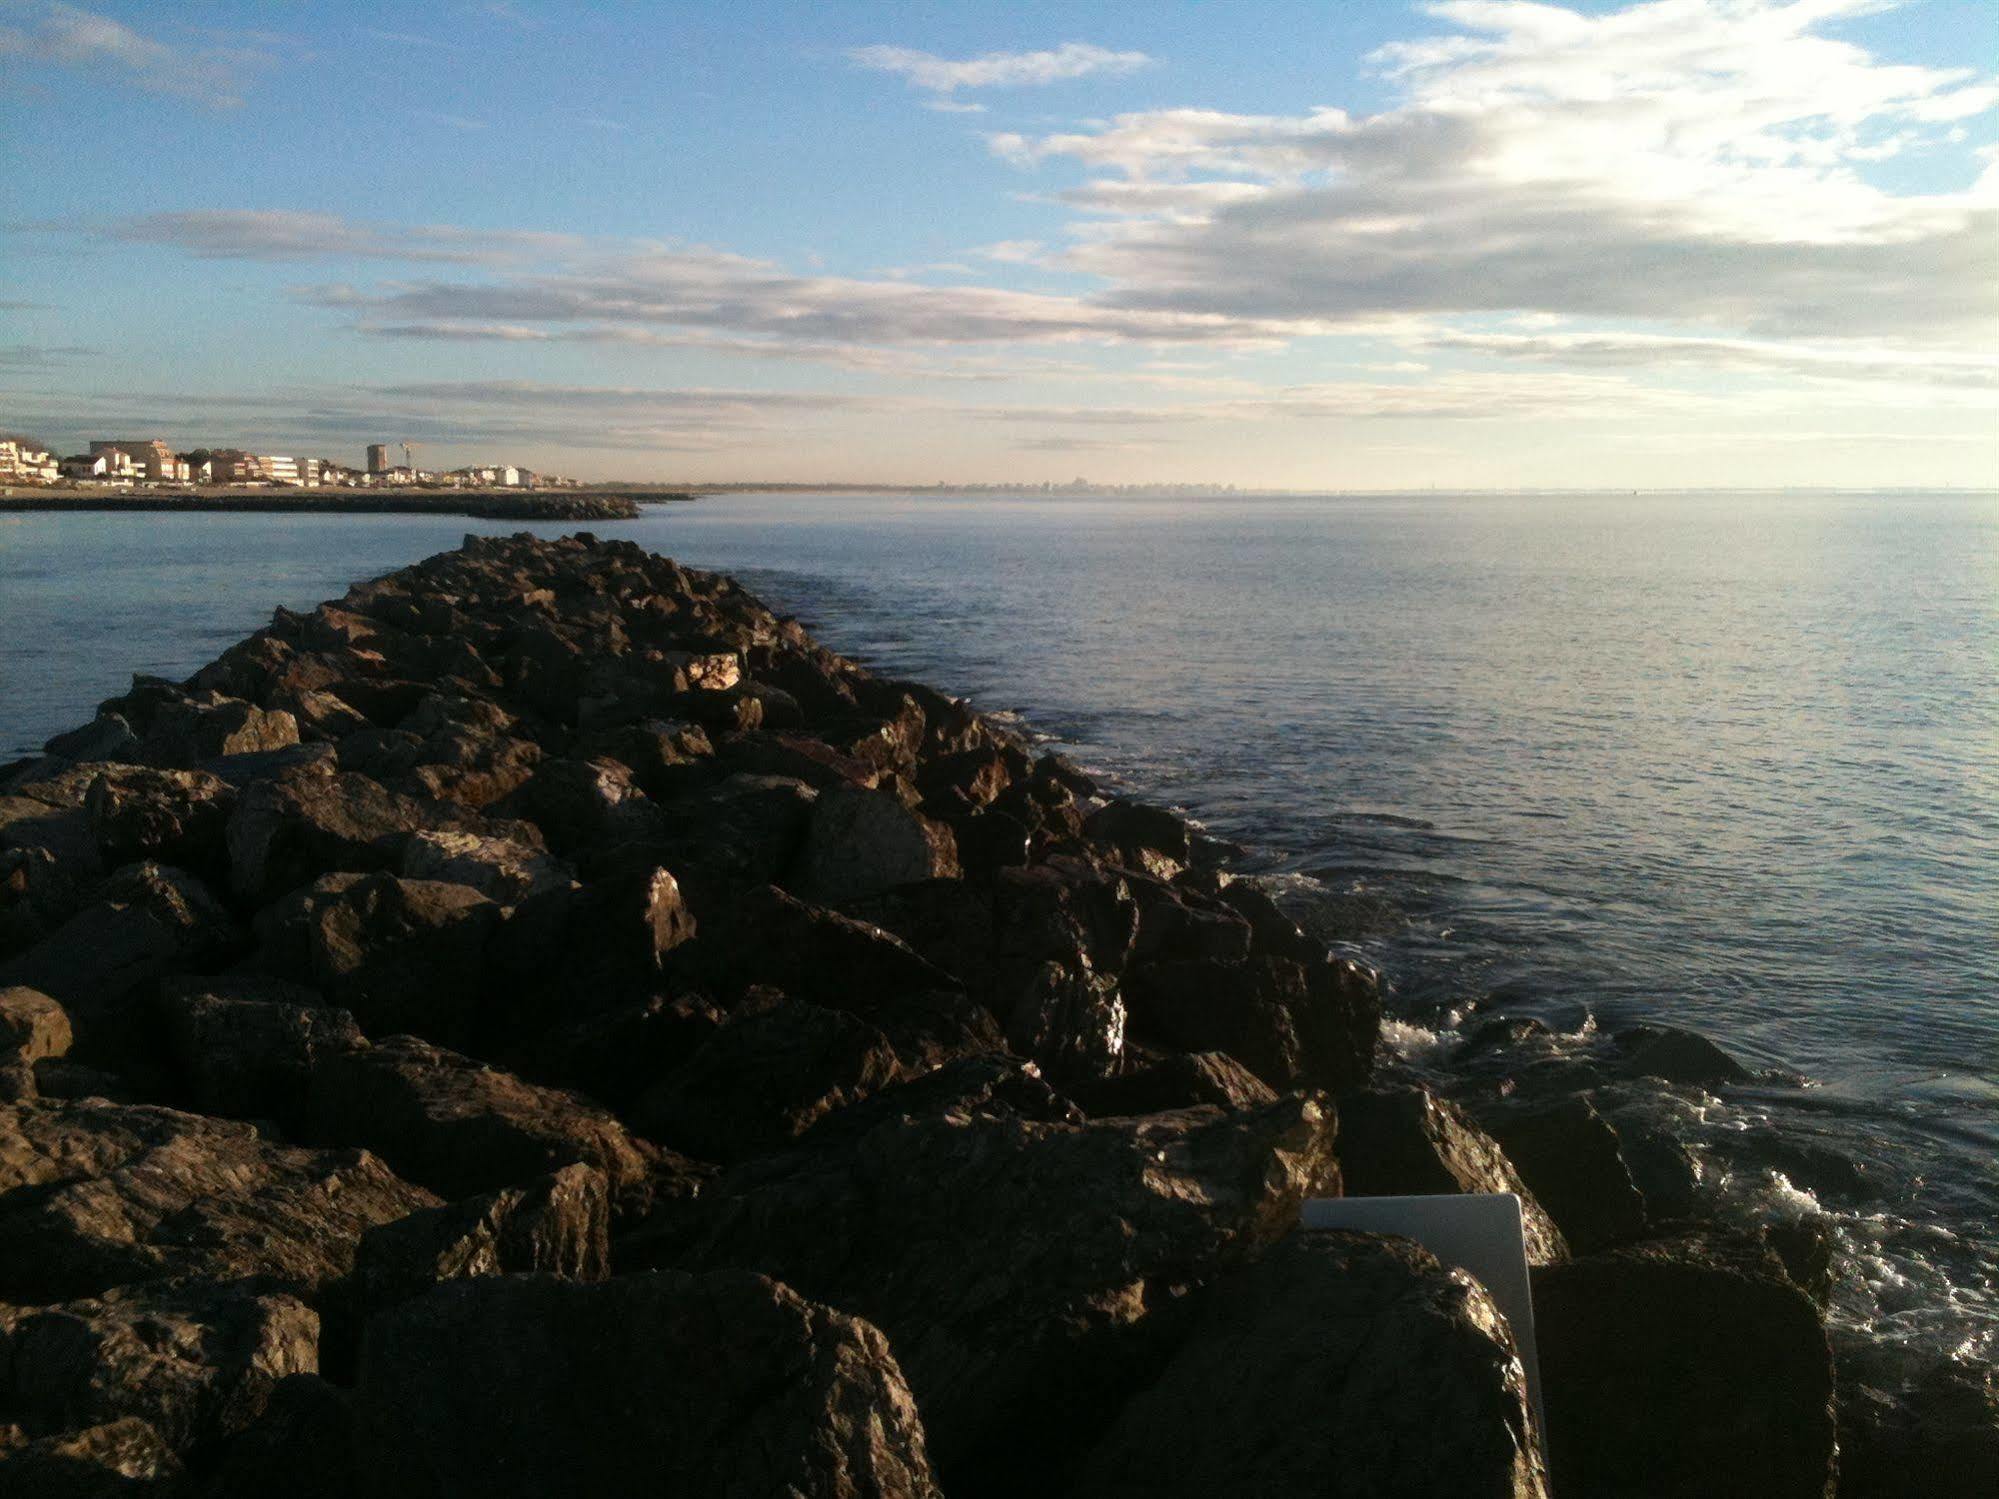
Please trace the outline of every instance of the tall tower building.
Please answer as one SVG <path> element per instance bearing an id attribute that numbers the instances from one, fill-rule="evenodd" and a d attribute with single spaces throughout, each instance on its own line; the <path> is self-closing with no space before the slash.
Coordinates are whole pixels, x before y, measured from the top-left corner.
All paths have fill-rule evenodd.
<path id="1" fill-rule="evenodd" d="M 378 444 L 367 446 L 367 471 L 372 474 L 380 474 L 388 471 L 390 467 L 388 444 Z"/>

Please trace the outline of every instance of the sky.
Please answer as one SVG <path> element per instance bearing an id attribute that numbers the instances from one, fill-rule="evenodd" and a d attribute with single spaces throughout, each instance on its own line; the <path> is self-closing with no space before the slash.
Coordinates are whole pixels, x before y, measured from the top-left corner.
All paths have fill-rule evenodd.
<path id="1" fill-rule="evenodd" d="M 103 436 L 360 460 L 364 443 L 414 441 L 426 467 L 506 460 L 595 480 L 1220 483 L 1294 489 L 1999 485 L 1999 9 L 1985 0 L 1659 0 L 1636 4 L 1431 3 L 833 4 L 313 3 L 0 3 L 0 121 L 13 187 L 0 227 L 0 424 L 72 452 Z"/>

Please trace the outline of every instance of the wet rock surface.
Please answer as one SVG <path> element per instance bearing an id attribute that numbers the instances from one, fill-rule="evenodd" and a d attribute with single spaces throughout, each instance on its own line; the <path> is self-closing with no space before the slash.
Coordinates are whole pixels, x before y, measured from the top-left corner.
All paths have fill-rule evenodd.
<path id="1" fill-rule="evenodd" d="M 1652 1301 L 1738 1298 L 1751 1367 L 1788 1386 L 1751 1404 L 1783 1463 L 1818 1464 L 1811 1304 L 1777 1271 L 1643 1257 L 1632 1245 L 1673 1209 L 1675 1161 L 1617 1114 L 1615 1087 L 1732 1086 L 1735 1064 L 1677 1031 L 1630 1035 L 1589 1098 L 1493 1067 L 1461 1105 L 1376 1080 L 1381 1001 L 1374 975 L 1310 937 L 1183 817 L 1121 798 L 969 705 L 841 659 L 727 579 L 586 537 L 479 539 L 267 626 L 182 684 L 146 677 L 36 759 L 0 770 L 0 1493 L 992 1495 L 1028 1493 L 1259 1492 L 1543 1494 L 1507 1330 L 1478 1291 L 1406 1244 L 1295 1232 L 1301 1202 L 1342 1191 L 1521 1190 L 1566 1347 L 1554 1359 L 1568 1390 L 1627 1381 L 1631 1446 L 1719 1443 L 1717 1381 L 1646 1384 L 1700 1341 L 1645 1319 Z M 1586 1443 L 1554 1452 L 1560 1477 L 1623 1459 Z M 1599 1303 L 1632 1321 L 1620 1343 L 1587 1319 Z M 1812 1244 L 1777 1245 L 1809 1280 Z M 1877 1421 L 1875 1453 L 1912 1438 Z"/>

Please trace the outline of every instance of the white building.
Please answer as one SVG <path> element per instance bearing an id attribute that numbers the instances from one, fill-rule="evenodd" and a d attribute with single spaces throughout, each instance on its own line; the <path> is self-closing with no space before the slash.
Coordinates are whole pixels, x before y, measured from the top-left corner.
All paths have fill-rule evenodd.
<path id="1" fill-rule="evenodd" d="M 60 476 L 60 465 L 55 455 L 38 441 L 19 435 L 0 435 L 0 483 L 20 483 L 39 484 L 54 483 Z"/>

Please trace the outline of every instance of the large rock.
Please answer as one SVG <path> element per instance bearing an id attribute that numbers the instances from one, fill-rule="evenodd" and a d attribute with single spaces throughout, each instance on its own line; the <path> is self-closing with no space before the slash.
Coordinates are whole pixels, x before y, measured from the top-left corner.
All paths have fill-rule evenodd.
<path id="1" fill-rule="evenodd" d="M 486 837 L 467 832 L 414 832 L 405 843 L 398 872 L 408 879 L 453 883 L 471 888 L 499 903 L 510 906 L 537 894 L 569 888 L 574 882 L 574 872 L 565 863 L 540 850 L 513 841 Z"/>
<path id="2" fill-rule="evenodd" d="M 1867 1377 L 1843 1368 L 1839 1422 L 1839 1499 L 1903 1499 L 1913 1476 L 1920 1476 L 1925 1499 L 1986 1499 L 1999 1490 L 1999 1369 L 1970 1357 L 1938 1361 L 1893 1396 L 1864 1382 Z"/>
<path id="3" fill-rule="evenodd" d="M 396 869 L 409 834 L 421 831 L 464 831 L 492 835 L 501 829 L 452 802 L 419 799 L 388 790 L 360 774 L 345 773 L 286 782 L 260 781 L 242 792 L 225 832 L 236 893 L 254 901 L 266 901 L 333 871 L 361 872 Z"/>
<path id="4" fill-rule="evenodd" d="M 1149 1310 L 1289 1231 L 1305 1197 L 1338 1191 L 1332 1112 L 1320 1101 L 1298 1096 L 1250 1114 L 1201 1110 L 1080 1126 L 967 1113 L 887 1118 L 870 1130 L 837 1130 L 823 1146 L 752 1161 L 730 1171 L 688 1208 L 676 1241 L 658 1247 L 664 1262 L 692 1268 L 740 1266 L 759 1270 L 881 1326 L 900 1352 L 947 1486 L 958 1494 L 1021 1492 L 1071 1460 L 1158 1349 Z M 859 1107 L 889 1112 L 891 1093 Z"/>
<path id="5" fill-rule="evenodd" d="M 1713 1042 L 1695 1032 L 1673 1027 L 1638 1025 L 1621 1029 L 1612 1039 L 1621 1065 L 1636 1074 L 1684 1084 L 1712 1087 L 1749 1082 L 1753 1075 Z"/>
<path id="6" fill-rule="evenodd" d="M 367 1048 L 327 1059 L 314 1072 L 309 1105 L 313 1135 L 327 1144 L 361 1145 L 380 1153 L 397 1170 L 448 1198 L 470 1197 L 521 1183 L 579 1161 L 604 1171 L 621 1206 L 642 1210 L 648 1195 L 652 1156 L 611 1114 L 573 1095 L 531 1084 L 515 1076 L 410 1036 L 397 1036 Z"/>
<path id="7" fill-rule="evenodd" d="M 1482 1121 L 1498 1141 L 1524 1181 L 1576 1251 L 1584 1253 L 1639 1235 L 1647 1223 L 1644 1201 L 1631 1177 L 1616 1131 L 1584 1096 L 1570 1096 L 1513 1107 L 1492 1107 Z"/>
<path id="8" fill-rule="evenodd" d="M 1122 978 L 1133 1038 L 1177 1050 L 1227 1052 L 1273 1087 L 1314 1086 L 1340 1090 L 1366 1082 L 1372 1071 L 1379 1023 L 1379 990 L 1365 970 L 1347 960 L 1326 958 L 1312 965 L 1286 958 L 1259 957 L 1240 961 L 1188 960 L 1134 964 Z"/>
<path id="9" fill-rule="evenodd" d="M 0 1107 L 0 1295 L 17 1300 L 51 1300 L 90 1294 L 127 1282 L 194 1276 L 216 1278 L 262 1276 L 309 1291 L 347 1274 L 362 1232 L 437 1202 L 431 1194 L 396 1177 L 383 1162 L 364 1152 L 308 1150 L 270 1143 L 251 1126 L 153 1107 L 111 1104 L 100 1099 Z"/>
<path id="10" fill-rule="evenodd" d="M 802 781 L 782 776 L 736 774 L 716 784 L 659 805 L 668 829 L 649 857 L 673 870 L 682 881 L 697 915 L 723 914 L 730 903 L 744 892 L 780 879 L 793 863 L 803 843 L 817 791 Z"/>
<path id="11" fill-rule="evenodd" d="M 814 807 L 806 842 L 789 882 L 806 898 L 834 905 L 926 880 L 957 877 L 959 870 L 954 841 L 949 829 L 904 806 L 895 796 L 886 792 L 843 787 L 822 791 Z"/>
<path id="12" fill-rule="evenodd" d="M 725 1023 L 725 1013 L 702 995 L 689 993 L 670 996 L 656 995 L 541 1032 L 500 1060 L 512 1070 L 534 1081 L 583 1092 L 624 1114 L 639 1098 L 684 1063 Z"/>
<path id="13" fill-rule="evenodd" d="M 1226 1110 L 1258 1108 L 1276 1102 L 1277 1094 L 1238 1061 L 1221 1052 L 1170 1054 L 1128 1062 L 1126 1069 L 1087 1088 L 1072 1089 L 1081 1104 L 1096 1116 L 1138 1115 L 1212 1104 Z M 1348 1153 L 1343 1139 L 1341 1154 L 1344 1161 Z M 1342 1136 L 1346 1125 L 1342 1110 Z"/>
<path id="14" fill-rule="evenodd" d="M 53 998 L 34 989 L 16 986 L 0 990 L 0 1057 L 30 1064 L 45 1058 L 60 1057 L 68 1052 L 73 1040 L 73 1032 L 67 1013 Z"/>
<path id="15" fill-rule="evenodd" d="M 201 1493 L 204 1499 L 268 1499 L 276 1494 L 288 1499 L 352 1499 L 365 1490 L 354 1463 L 352 1408 L 348 1391 L 312 1374 L 299 1374 L 275 1381 L 256 1420 L 233 1435 L 210 1462 Z"/>
<path id="16" fill-rule="evenodd" d="M 220 778 L 198 770 L 163 770 L 137 766 L 105 766 L 86 794 L 84 809 L 101 856 L 109 867 L 147 859 L 216 875 L 226 872 L 225 831 L 237 792 Z"/>
<path id="17" fill-rule="evenodd" d="M 279 749 L 298 743 L 298 724 L 291 714 L 282 710 L 266 710 L 247 702 L 208 692 L 177 698 L 159 705 L 142 737 L 139 756 L 146 764 L 158 767 L 186 769 L 220 756 Z"/>
<path id="18" fill-rule="evenodd" d="M 534 823 L 557 853 L 572 855 L 596 845 L 657 839 L 665 832 L 665 818 L 654 802 L 635 784 L 631 770 L 616 760 L 549 759 L 541 762 L 522 786 L 495 807 L 497 811 Z"/>
<path id="19" fill-rule="evenodd" d="M 645 1134 L 701 1159 L 729 1162 L 788 1145 L 825 1115 L 865 1097 L 898 1079 L 897 1054 L 881 1032 L 849 1013 L 793 1000 L 739 1010 L 678 1069 L 640 1102 L 633 1117 Z"/>
<path id="20" fill-rule="evenodd" d="M 207 1113 L 238 1118 L 269 1118 L 295 1129 L 301 1124 L 311 1073 L 323 1058 L 365 1045 L 365 1039 L 351 1012 L 319 1003 L 313 992 L 280 983 L 204 985 L 195 980 L 190 986 L 165 995 L 160 1003 L 168 1049 L 193 1103 Z"/>
<path id="21" fill-rule="evenodd" d="M 369 1231 L 361 1240 L 353 1278 L 362 1304 L 374 1310 L 407 1300 L 449 1280 L 522 1273 L 547 1273 L 590 1282 L 609 1276 L 609 1186 L 601 1171 L 578 1163 L 519 1186 L 415 1212 Z"/>
<path id="22" fill-rule="evenodd" d="M 1534 1273 L 1534 1301 L 1554 1491 L 1564 1495 L 1614 1494 L 1639 1499 L 1824 1499 L 1833 1490 L 1835 1442 L 1831 1351 L 1817 1310 L 1774 1261 L 1754 1249 L 1711 1240 L 1680 1240 L 1645 1244 L 1539 1269 Z"/>
<path id="23" fill-rule="evenodd" d="M 382 1499 L 461 1493 L 506 1499 L 649 1493 L 813 1499 L 929 1499 L 935 1495 L 921 1422 L 885 1337 L 864 1322 L 812 1303 L 760 1276 L 726 1272 L 702 1276 L 662 1273 L 587 1285 L 540 1277 L 458 1282 L 378 1317 L 369 1330 L 358 1392 L 359 1468 Z"/>
<path id="24" fill-rule="evenodd" d="M 588 886 L 551 890 L 521 903 L 496 934 L 486 965 L 494 979 L 481 1010 L 482 1033 L 493 1047 L 504 1048 L 530 1044 L 541 1032 L 649 999 L 664 985 L 668 956 L 695 937 L 698 926 L 673 873 L 642 860 L 633 869 L 595 879 Z"/>
<path id="25" fill-rule="evenodd" d="M 0 986 L 22 985 L 43 991 L 63 1003 L 80 1022 L 111 1010 L 131 991 L 170 972 L 221 964 L 241 947 L 242 933 L 215 894 L 188 872 L 143 862 L 120 870 L 100 888 L 98 898 L 29 950 L 0 965 Z"/>
<path id="26" fill-rule="evenodd" d="M 171 1450 L 186 1454 L 248 1425 L 257 1416 L 277 1379 L 317 1370 L 318 1317 L 293 1296 L 250 1286 L 199 1282 L 115 1289 L 95 1298 L 36 1308 L 0 1307 L 0 1385 L 7 1410 L 30 1431 L 41 1435 L 133 1418 L 147 1422 Z"/>
<path id="27" fill-rule="evenodd" d="M 1392 1196 L 1461 1193 L 1514 1193 L 1520 1197 L 1528 1262 L 1539 1266 L 1565 1259 L 1568 1250 L 1561 1233 L 1528 1189 L 1499 1145 L 1455 1105 L 1418 1087 L 1389 1087 L 1348 1092 L 1339 1098 L 1341 1169 L 1348 1196 Z"/>
<path id="28" fill-rule="evenodd" d="M 1202 1294 L 1192 1330 L 1157 1380 L 1129 1401 L 1084 1465 L 1072 1491 L 1096 1499 L 1254 1494 L 1262 1499 L 1351 1494 L 1390 1499 L 1547 1499 L 1550 1490 L 1533 1435 L 1523 1373 L 1504 1318 L 1478 1283 L 1405 1239 L 1302 1231 Z"/>
<path id="29" fill-rule="evenodd" d="M 907 943 L 873 925 L 798 900 L 771 886 L 750 893 L 732 906 L 728 922 L 702 941 L 700 956 L 703 974 L 713 983 L 719 998 L 756 985 L 772 987 L 794 998 L 850 1010 L 872 1020 L 872 1006 L 893 997 L 960 988 L 959 982 L 918 955 Z"/>
<path id="30" fill-rule="evenodd" d="M 183 1464 L 151 1425 L 136 1417 L 124 1417 L 103 1424 L 41 1438 L 8 1450 L 0 1446 L 0 1499 L 169 1499 L 182 1491 Z"/>
<path id="31" fill-rule="evenodd" d="M 469 1033 L 488 983 L 484 956 L 503 915 L 498 904 L 469 886 L 378 873 L 364 876 L 330 875 L 294 896 L 261 923 L 274 967 L 314 984 L 331 1002 L 352 1012 L 364 1031 L 374 1034 L 408 1032 L 453 1042 Z"/>

